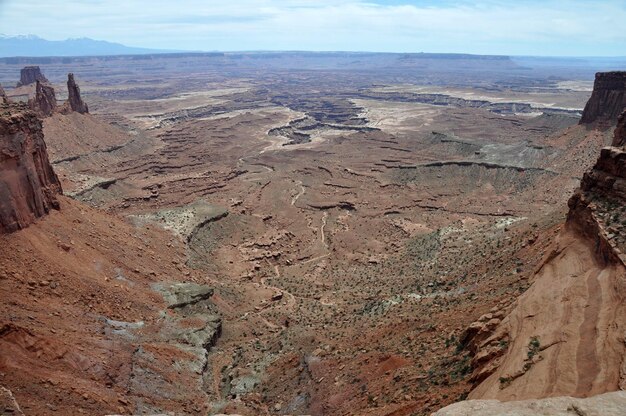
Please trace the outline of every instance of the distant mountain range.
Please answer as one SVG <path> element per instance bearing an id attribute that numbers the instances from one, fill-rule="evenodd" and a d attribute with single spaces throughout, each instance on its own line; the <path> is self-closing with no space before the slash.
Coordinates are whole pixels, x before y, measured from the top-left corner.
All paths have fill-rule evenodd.
<path id="1" fill-rule="evenodd" d="M 122 44 L 86 38 L 76 38 L 57 41 L 47 40 L 34 35 L 9 36 L 5 35 L 0 35 L 0 57 L 18 57 L 69 56 L 91 56 L 145 54 L 159 53 L 180 52 L 173 50 L 165 50 L 130 47 Z"/>

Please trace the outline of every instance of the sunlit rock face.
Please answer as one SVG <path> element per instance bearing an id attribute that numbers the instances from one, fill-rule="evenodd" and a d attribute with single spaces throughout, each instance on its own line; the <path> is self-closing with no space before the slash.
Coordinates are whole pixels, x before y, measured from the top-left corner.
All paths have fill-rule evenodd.
<path id="1" fill-rule="evenodd" d="M 43 135 L 41 122 L 34 113 L 24 105 L 18 104 L 1 104 L 0 109 L 0 233 L 12 232 L 26 227 L 40 217 L 45 215 L 52 209 L 59 209 L 57 194 L 61 193 L 61 185 L 49 161 Z"/>

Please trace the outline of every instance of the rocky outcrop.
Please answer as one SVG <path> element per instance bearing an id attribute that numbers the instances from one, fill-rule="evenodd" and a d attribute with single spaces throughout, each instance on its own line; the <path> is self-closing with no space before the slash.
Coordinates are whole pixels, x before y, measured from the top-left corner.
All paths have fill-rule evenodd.
<path id="1" fill-rule="evenodd" d="M 17 87 L 28 85 L 34 83 L 38 81 L 47 83 L 48 81 L 41 71 L 39 66 L 27 66 L 20 70 L 20 80 L 17 84 Z"/>
<path id="2" fill-rule="evenodd" d="M 75 82 L 73 73 L 69 73 L 68 76 L 67 86 L 68 88 L 68 100 L 69 106 L 71 110 L 83 114 L 88 113 L 88 107 L 81 98 L 79 86 Z"/>
<path id="3" fill-rule="evenodd" d="M 613 72 L 601 72 L 596 74 L 593 91 L 591 96 L 586 105 L 580 120 L 580 124 L 587 124 L 599 121 L 614 123 L 626 107 L 626 71 L 615 71 Z"/>
<path id="4" fill-rule="evenodd" d="M 615 131 L 612 146 L 601 149 L 600 157 L 591 171 L 585 173 L 581 182 L 581 187 L 569 201 L 568 225 L 595 242 L 596 252 L 600 260 L 606 262 L 619 261 L 626 266 L 626 213 L 622 210 L 626 204 L 626 150 L 624 146 L 626 142 L 626 112 L 621 115 Z"/>
<path id="5" fill-rule="evenodd" d="M 28 226 L 37 218 L 46 214 L 52 209 L 58 209 L 59 205 L 56 195 L 61 192 L 61 185 L 49 161 L 43 135 L 41 122 L 33 112 L 21 104 L 1 104 L 0 109 L 0 233 L 12 232 Z"/>
<path id="6" fill-rule="evenodd" d="M 476 321 L 469 325 L 461 335 L 459 341 L 460 345 L 471 353 L 472 357 L 471 365 L 474 370 L 469 381 L 473 383 L 478 383 L 482 381 L 496 370 L 499 359 L 507 350 L 502 347 L 507 345 L 510 340 L 507 333 L 502 333 L 501 337 L 493 338 L 493 334 L 505 315 L 504 311 L 496 307 L 488 313 L 482 316 Z M 489 339 L 488 343 L 484 342 Z"/>
<path id="7" fill-rule="evenodd" d="M 621 147 L 626 146 L 626 111 L 624 111 L 619 118 L 617 126 L 614 132 L 614 138 L 612 146 L 617 147 Z"/>
<path id="8" fill-rule="evenodd" d="M 135 409 L 141 414 L 159 413 L 165 409 L 146 405 L 144 398 L 154 396 L 154 392 L 164 399 L 178 399 L 182 396 L 197 407 L 192 414 L 202 414 L 200 410 L 208 406 L 208 398 L 205 391 L 204 378 L 209 375 L 208 354 L 219 338 L 222 328 L 222 321 L 210 299 L 213 293 L 213 288 L 193 283 L 177 283 L 170 285 L 157 284 L 153 287 L 162 294 L 167 304 L 168 312 L 163 312 L 157 324 L 137 327 L 138 346 L 133 354 L 130 383 L 127 390 L 133 398 Z M 117 331 L 118 335 L 128 335 L 133 332 L 133 328 L 126 328 L 130 331 Z M 176 359 L 176 366 L 163 365 L 163 362 Z"/>
<path id="9" fill-rule="evenodd" d="M 7 104 L 8 102 L 8 98 L 6 94 L 6 93 L 1 85 L 0 86 L 0 104 Z"/>
<path id="10" fill-rule="evenodd" d="M 564 416 L 584 415 L 589 416 L 595 415 L 600 416 L 622 416 L 626 407 L 626 392 L 621 391 L 599 395 L 584 399 L 568 397 L 557 397 L 540 400 L 534 400 L 516 401 L 503 403 L 496 400 L 472 400 L 456 403 L 448 406 L 433 414 L 433 416 L 465 416 L 469 415 L 492 416 L 532 416 L 541 415 Z"/>
<path id="11" fill-rule="evenodd" d="M 47 117 L 52 115 L 55 111 L 57 107 L 56 95 L 53 87 L 42 83 L 38 80 L 36 83 L 36 92 L 35 97 L 29 100 L 29 107 L 41 117 Z"/>
<path id="12" fill-rule="evenodd" d="M 24 415 L 20 408 L 11 391 L 5 388 L 0 386 L 0 415 L 24 416 Z"/>

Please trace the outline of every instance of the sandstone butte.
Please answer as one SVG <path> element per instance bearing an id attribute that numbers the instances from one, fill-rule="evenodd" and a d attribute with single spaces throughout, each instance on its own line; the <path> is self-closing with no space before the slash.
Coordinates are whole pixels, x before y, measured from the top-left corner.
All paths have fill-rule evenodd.
<path id="1" fill-rule="evenodd" d="M 17 84 L 17 87 L 29 85 L 34 83 L 38 81 L 46 83 L 48 82 L 47 78 L 43 74 L 39 66 L 25 66 L 20 72 L 20 80 Z"/>
<path id="2" fill-rule="evenodd" d="M 601 72 L 596 74 L 593 92 L 584 109 L 580 122 L 582 124 L 587 124 L 595 122 L 599 120 L 613 123 L 622 112 L 626 105 L 626 72 L 615 72 Z"/>

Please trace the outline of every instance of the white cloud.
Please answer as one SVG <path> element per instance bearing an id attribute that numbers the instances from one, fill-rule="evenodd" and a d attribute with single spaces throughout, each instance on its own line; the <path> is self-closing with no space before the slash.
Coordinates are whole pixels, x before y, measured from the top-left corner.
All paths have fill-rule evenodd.
<path id="1" fill-rule="evenodd" d="M 128 45 L 162 48 L 216 50 L 244 50 L 263 49 L 412 51 L 560 55 L 626 55 L 626 32 L 622 29 L 626 18 L 626 1 L 616 1 L 547 0 L 515 1 L 493 0 L 473 1 L 397 1 L 392 2 L 309 0 L 244 0 L 225 2 L 192 0 L 166 1 L 99 0 L 93 1 L 63 0 L 0 0 L 0 32 L 15 34 L 33 33 L 52 40 L 83 36 L 120 42 Z"/>

